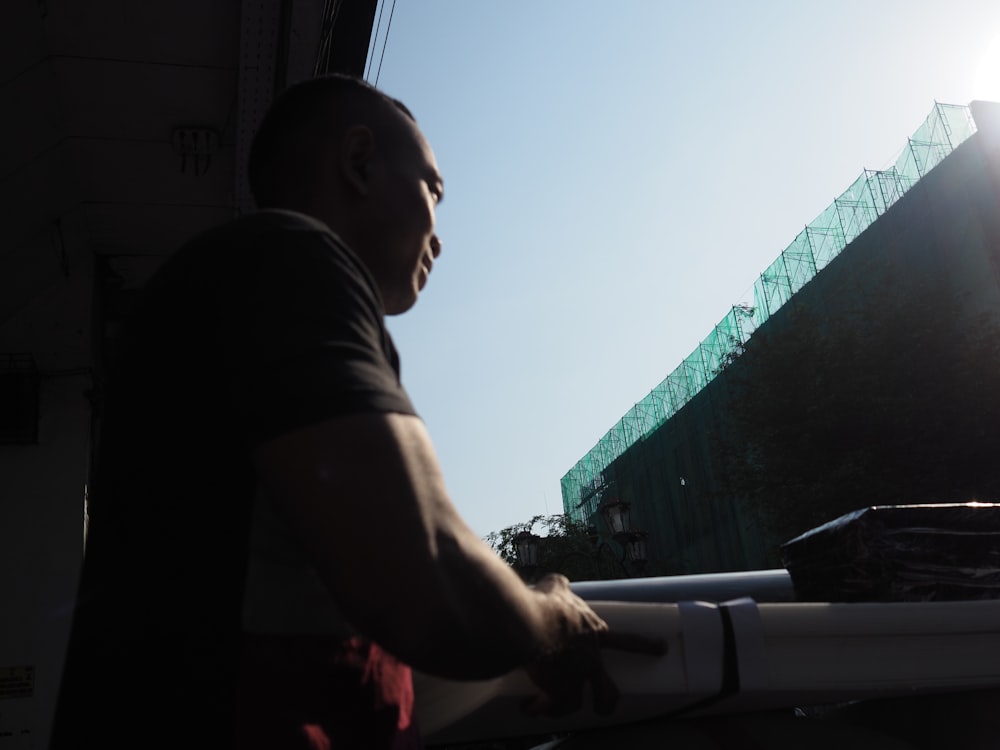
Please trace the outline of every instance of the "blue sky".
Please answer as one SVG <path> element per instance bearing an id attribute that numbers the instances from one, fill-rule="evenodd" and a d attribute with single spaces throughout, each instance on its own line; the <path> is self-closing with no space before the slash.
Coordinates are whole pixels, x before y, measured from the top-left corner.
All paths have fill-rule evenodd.
<path id="1" fill-rule="evenodd" d="M 448 195 L 437 216 L 444 251 L 416 308 L 388 324 L 402 355 L 404 382 L 431 433 L 455 504 L 480 536 L 540 513 L 561 513 L 560 479 L 620 417 L 678 365 L 735 303 L 747 298 L 758 275 L 802 229 L 865 169 L 888 166 L 937 101 L 963 105 L 976 98 L 1000 100 L 1000 4 L 992 0 L 937 2 L 881 0 L 724 2 L 509 0 L 396 0 L 383 58 L 382 51 L 392 0 L 387 0 L 369 79 L 381 88 L 410 106 L 436 152 Z"/>

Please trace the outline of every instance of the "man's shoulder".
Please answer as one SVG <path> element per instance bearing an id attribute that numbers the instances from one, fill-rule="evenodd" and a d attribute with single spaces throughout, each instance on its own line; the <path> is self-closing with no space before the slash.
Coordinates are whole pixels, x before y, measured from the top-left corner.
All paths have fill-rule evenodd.
<path id="1" fill-rule="evenodd" d="M 239 217 L 203 232 L 190 240 L 185 246 L 209 244 L 226 245 L 242 245 L 261 244 L 280 234 L 293 236 L 300 235 L 304 238 L 309 236 L 320 237 L 342 248 L 346 248 L 345 244 L 325 223 L 309 215 L 293 211 L 280 209 L 267 209 Z"/>
<path id="2" fill-rule="evenodd" d="M 268 209 L 245 215 L 208 229 L 191 238 L 170 257 L 158 276 L 172 278 L 185 278 L 194 273 L 205 279 L 232 275 L 242 271 L 252 273 L 255 267 L 266 269 L 275 265 L 306 265 L 331 261 L 351 275 L 367 276 L 367 268 L 340 237 L 323 222 L 309 215 L 287 210 Z"/>
<path id="3" fill-rule="evenodd" d="M 350 290 L 360 299 L 376 295 L 374 282 L 363 263 L 326 224 L 305 214 L 281 210 L 268 210 L 246 215 L 208 229 L 193 237 L 176 250 L 156 271 L 145 285 L 138 306 L 150 313 L 162 309 L 173 310 L 180 294 L 189 308 L 207 305 L 216 306 L 218 300 L 225 298 L 228 303 L 254 299 L 258 296 L 296 296 L 323 285 L 338 284 Z"/>
<path id="4" fill-rule="evenodd" d="M 233 225 L 240 225 L 252 228 L 272 228 L 278 230 L 298 232 L 314 232 L 329 235 L 339 240 L 336 235 L 329 226 L 320 220 L 307 214 L 287 209 L 263 209 L 234 220 Z"/>

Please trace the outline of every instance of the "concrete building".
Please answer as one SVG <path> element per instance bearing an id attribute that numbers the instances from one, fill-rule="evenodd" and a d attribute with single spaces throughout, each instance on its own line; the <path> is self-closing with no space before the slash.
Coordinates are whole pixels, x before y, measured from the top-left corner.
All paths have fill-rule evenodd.
<path id="1" fill-rule="evenodd" d="M 630 503 L 633 526 L 648 532 L 648 555 L 676 572 L 710 572 L 775 566 L 780 533 L 800 533 L 804 523 L 822 522 L 864 505 L 1000 499 L 1000 473 L 991 457 L 1000 445 L 1000 409 L 994 385 L 1000 315 L 1000 105 L 974 101 L 969 107 L 937 104 L 889 169 L 866 172 L 803 230 L 755 283 L 753 300 L 736 306 L 682 364 L 619 421 L 562 479 L 564 511 L 579 520 L 594 519 L 600 505 L 617 500 Z M 775 513 L 793 516 L 784 525 Z"/>

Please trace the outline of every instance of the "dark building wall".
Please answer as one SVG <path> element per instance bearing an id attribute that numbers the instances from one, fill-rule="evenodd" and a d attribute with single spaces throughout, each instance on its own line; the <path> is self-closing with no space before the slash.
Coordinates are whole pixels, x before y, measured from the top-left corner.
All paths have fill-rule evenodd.
<path id="1" fill-rule="evenodd" d="M 768 554 L 767 543 L 751 509 L 744 508 L 738 497 L 728 493 L 717 456 L 718 432 L 726 429 L 727 413 L 732 393 L 724 374 L 715 379 L 661 427 L 633 445 L 607 468 L 605 477 L 617 496 L 631 503 L 632 525 L 650 533 L 647 542 L 649 557 L 675 573 L 709 572 L 770 567 L 776 564 L 776 558 Z"/>
<path id="2" fill-rule="evenodd" d="M 990 419 L 995 409 L 993 328 L 1000 319 L 1000 129 L 990 122 L 996 111 L 973 108 L 979 131 L 955 149 L 785 304 L 750 339 L 744 352 L 665 424 L 630 447 L 603 474 L 617 496 L 631 503 L 634 526 L 648 531 L 650 559 L 665 560 L 675 572 L 702 572 L 770 567 L 778 563 L 776 528 L 790 531 L 810 519 L 828 520 L 853 507 L 904 502 L 1000 500 L 1000 472 L 987 457 L 1000 448 L 1000 419 Z M 814 464 L 805 479 L 791 471 L 788 485 L 774 484 L 772 505 L 763 486 L 749 489 L 742 451 L 755 444 L 754 429 L 773 456 L 784 439 L 790 455 L 798 451 Z M 847 471 L 845 463 L 864 461 L 866 440 L 877 446 L 900 440 L 897 452 L 879 453 L 864 470 Z M 913 431 L 913 451 L 894 430 Z M 789 515 L 788 523 L 765 521 L 768 513 Z M 768 413 L 787 424 L 768 424 Z M 795 500 L 795 486 L 802 487 L 802 496 Z"/>

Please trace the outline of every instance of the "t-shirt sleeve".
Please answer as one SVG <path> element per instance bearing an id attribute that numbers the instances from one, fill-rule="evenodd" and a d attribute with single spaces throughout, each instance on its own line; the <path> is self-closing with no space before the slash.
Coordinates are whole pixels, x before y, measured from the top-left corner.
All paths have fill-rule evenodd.
<path id="1" fill-rule="evenodd" d="M 395 350 L 383 322 L 383 313 L 372 278 L 358 259 L 330 236 L 319 232 L 284 230 L 256 238 L 223 283 L 217 312 L 219 349 L 222 353 L 222 392 L 229 394 L 230 404 L 250 443 L 257 444 L 282 433 L 339 416 L 361 412 L 416 413 L 400 382 Z"/>

